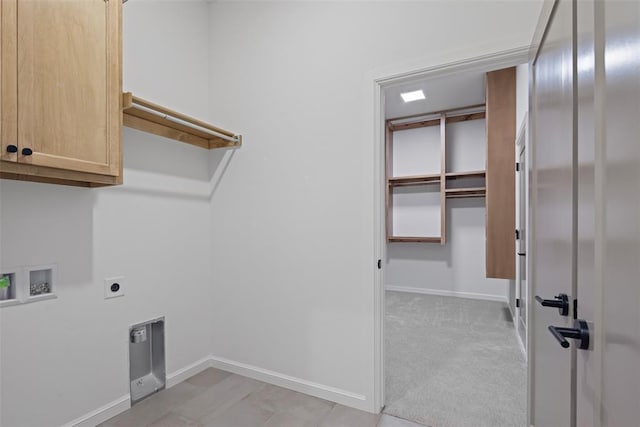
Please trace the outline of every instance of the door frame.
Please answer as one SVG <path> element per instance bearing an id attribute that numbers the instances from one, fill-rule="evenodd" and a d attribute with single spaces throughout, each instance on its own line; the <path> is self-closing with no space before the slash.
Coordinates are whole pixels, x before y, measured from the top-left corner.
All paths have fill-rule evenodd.
<path id="1" fill-rule="evenodd" d="M 521 233 L 524 226 L 525 232 L 525 259 L 524 266 L 526 285 L 526 301 L 523 305 L 520 283 L 522 281 L 523 269 L 519 254 L 519 245 L 516 245 L 516 263 L 515 294 L 520 303 L 515 305 L 514 314 L 514 321 L 516 330 L 526 357 L 528 362 L 528 355 L 527 351 L 529 331 L 529 315 L 530 311 L 529 307 L 532 297 L 529 274 L 530 270 L 529 259 L 530 254 L 529 247 L 530 241 L 529 237 L 530 231 L 530 165 L 528 110 L 524 113 L 524 115 L 521 125 L 516 137 L 515 151 L 516 161 L 520 161 L 520 154 L 522 153 L 523 160 L 519 166 L 519 170 L 516 174 L 516 227 Z M 524 339 L 520 334 L 520 318 L 525 317 L 525 329 Z M 524 196 L 524 219 L 521 215 L 521 203 Z M 521 180 L 524 180 L 524 192 L 522 191 Z"/>
<path id="2" fill-rule="evenodd" d="M 389 86 L 408 82 L 420 79 L 441 77 L 447 75 L 473 71 L 488 71 L 511 67 L 530 62 L 531 46 L 525 46 L 518 48 L 464 59 L 423 68 L 404 69 L 393 74 L 387 74 L 373 79 L 374 135 L 374 192 L 373 196 L 374 206 L 373 236 L 374 242 L 374 260 L 386 260 L 386 219 L 385 144 L 384 89 Z M 373 297 L 374 307 L 374 391 L 373 402 L 375 411 L 381 412 L 385 405 L 385 376 L 384 363 L 385 359 L 384 342 L 385 293 L 384 284 L 384 269 L 378 269 L 376 265 L 374 277 L 374 293 Z M 530 408 L 527 404 L 527 416 L 530 420 Z M 527 352 L 532 351 L 528 345 Z"/>
<path id="3" fill-rule="evenodd" d="M 529 55 L 529 98 L 527 118 L 528 158 L 529 188 L 533 188 L 537 185 L 536 164 L 536 159 L 534 147 L 536 139 L 535 128 L 536 117 L 532 114 L 536 106 L 535 88 L 536 72 L 535 62 L 538 58 L 540 47 L 546 35 L 549 24 L 559 0 L 544 0 L 532 40 Z M 529 302 L 527 324 L 527 377 L 528 399 L 527 403 L 528 421 L 528 426 L 535 426 L 535 370 L 534 357 L 536 345 L 532 328 L 536 321 L 532 303 L 535 293 L 535 272 L 533 268 L 536 250 L 534 239 L 531 237 L 535 235 L 535 222 L 530 220 L 535 217 L 537 198 L 535 192 L 530 192 L 528 214 L 530 219 L 528 225 L 527 268 L 528 292 Z"/>

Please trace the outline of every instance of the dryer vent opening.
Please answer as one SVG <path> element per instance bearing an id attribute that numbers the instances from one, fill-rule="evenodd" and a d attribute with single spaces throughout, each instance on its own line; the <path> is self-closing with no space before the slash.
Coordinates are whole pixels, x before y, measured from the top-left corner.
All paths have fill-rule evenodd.
<path id="1" fill-rule="evenodd" d="M 153 394 L 165 388 L 166 382 L 164 332 L 164 317 L 131 326 L 129 330 L 130 387 L 132 405 Z"/>

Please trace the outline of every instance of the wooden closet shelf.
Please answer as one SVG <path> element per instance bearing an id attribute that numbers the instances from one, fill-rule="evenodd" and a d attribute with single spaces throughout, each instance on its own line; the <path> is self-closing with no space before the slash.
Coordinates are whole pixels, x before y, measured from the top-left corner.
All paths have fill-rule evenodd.
<path id="1" fill-rule="evenodd" d="M 129 92 L 123 94 L 123 124 L 128 127 L 208 149 L 231 147 L 238 147 L 242 145 L 242 136 L 234 133 L 151 102 L 134 96 Z"/>
<path id="2" fill-rule="evenodd" d="M 408 237 L 394 236 L 390 236 L 386 239 L 390 242 L 403 242 L 426 243 L 441 243 L 442 239 L 441 237 L 420 237 L 422 236 L 414 237 L 415 236 Z"/>
<path id="3" fill-rule="evenodd" d="M 446 178 L 449 179 L 465 178 L 484 177 L 486 176 L 486 171 L 484 170 L 480 170 L 478 171 L 455 172 L 449 172 L 445 174 Z"/>
<path id="4" fill-rule="evenodd" d="M 440 116 L 444 114 L 448 117 L 453 117 L 467 114 L 471 114 L 473 110 L 479 110 L 478 112 L 486 112 L 486 103 L 481 104 L 476 104 L 459 107 L 448 109 L 416 114 L 401 116 L 390 118 L 386 120 L 389 123 L 402 120 L 415 119 L 411 121 L 413 122 L 418 121 L 422 118 L 424 121 L 428 118 L 433 118 L 433 116 Z"/>
<path id="5" fill-rule="evenodd" d="M 447 198 L 455 198 L 476 197 L 485 197 L 486 193 L 486 188 L 482 187 L 476 187 L 474 188 L 461 188 L 447 189 L 445 190 Z"/>
<path id="6" fill-rule="evenodd" d="M 391 123 L 388 124 L 390 130 L 394 131 L 409 130 L 413 129 L 440 125 L 441 118 L 435 118 L 415 122 L 395 124 Z M 458 115 L 450 117 L 446 117 L 446 123 L 449 124 L 465 121 L 484 119 L 486 118 L 486 112 L 476 112 L 474 113 L 470 113 Z"/>
<path id="7" fill-rule="evenodd" d="M 441 179 L 441 174 L 431 174 L 429 175 L 403 176 L 399 177 L 392 177 L 388 178 L 388 182 L 390 186 L 402 186 L 421 185 L 435 183 L 439 183 Z"/>

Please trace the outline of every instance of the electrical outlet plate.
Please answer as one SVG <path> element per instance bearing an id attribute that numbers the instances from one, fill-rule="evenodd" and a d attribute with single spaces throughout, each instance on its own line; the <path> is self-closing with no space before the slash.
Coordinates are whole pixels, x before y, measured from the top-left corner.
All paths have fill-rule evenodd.
<path id="1" fill-rule="evenodd" d="M 124 279 L 123 275 L 122 276 L 109 278 L 104 279 L 104 298 L 107 299 L 124 296 L 124 292 L 125 286 Z"/>

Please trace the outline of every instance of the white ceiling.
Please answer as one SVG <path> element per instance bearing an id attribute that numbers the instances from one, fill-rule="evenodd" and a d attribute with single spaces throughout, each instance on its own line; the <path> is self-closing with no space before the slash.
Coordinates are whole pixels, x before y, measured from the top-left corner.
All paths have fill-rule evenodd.
<path id="1" fill-rule="evenodd" d="M 398 85 L 386 87 L 384 91 L 385 99 L 385 119 L 428 113 L 485 103 L 485 71 L 476 71 L 429 79 L 424 79 Z M 427 99 L 406 103 L 402 100 L 400 93 L 422 89 Z"/>

